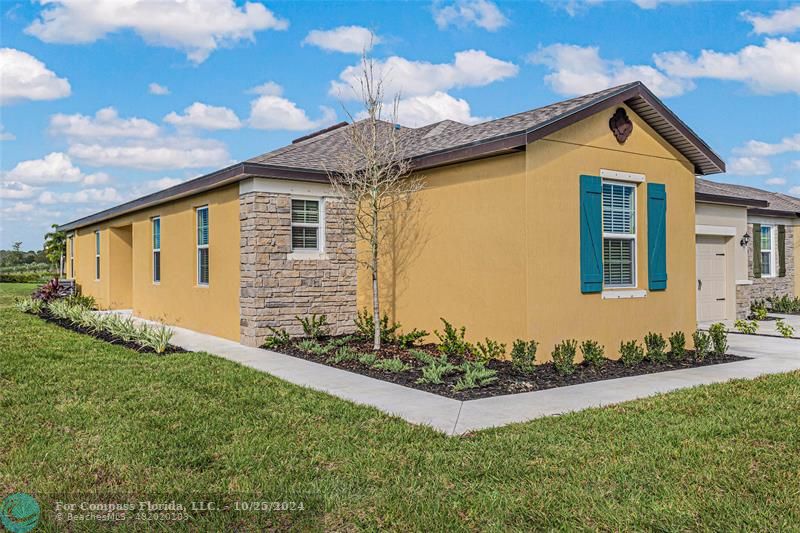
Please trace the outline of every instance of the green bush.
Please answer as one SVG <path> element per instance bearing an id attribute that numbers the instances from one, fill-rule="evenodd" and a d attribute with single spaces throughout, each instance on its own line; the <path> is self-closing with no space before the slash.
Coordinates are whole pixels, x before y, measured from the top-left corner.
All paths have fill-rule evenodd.
<path id="1" fill-rule="evenodd" d="M 663 336 L 660 334 L 649 332 L 644 339 L 646 350 L 646 355 L 647 359 L 653 362 L 664 363 L 667 359 L 666 346 L 667 344 Z"/>
<path id="2" fill-rule="evenodd" d="M 480 362 L 473 362 L 467 361 L 460 367 L 464 374 L 452 387 L 455 392 L 470 389 L 483 387 L 492 383 L 497 380 L 497 371 L 486 368 L 484 363 Z"/>
<path id="3" fill-rule="evenodd" d="M 535 372 L 536 366 L 535 360 L 538 347 L 538 343 L 534 340 L 526 341 L 518 339 L 513 342 L 511 354 L 512 366 L 518 371 L 529 374 Z"/>
<path id="4" fill-rule="evenodd" d="M 787 295 L 780 296 L 767 297 L 767 301 L 770 305 L 772 311 L 778 313 L 795 313 L 800 312 L 800 297 L 791 297 Z"/>
<path id="5" fill-rule="evenodd" d="M 365 308 L 358 312 L 356 319 L 354 321 L 357 331 L 357 335 L 364 340 L 370 340 L 374 338 L 374 318 L 372 312 Z M 390 343 L 395 340 L 395 333 L 402 325 L 396 322 L 390 324 L 388 314 L 384 313 L 380 321 L 380 332 L 381 342 Z"/>
<path id="6" fill-rule="evenodd" d="M 417 380 L 417 383 L 439 384 L 443 383 L 443 377 L 448 374 L 455 372 L 458 368 L 458 367 L 447 362 L 434 361 L 430 364 L 421 368 L 421 372 L 422 376 Z"/>
<path id="7" fill-rule="evenodd" d="M 747 320 L 737 319 L 734 325 L 735 329 L 740 333 L 745 334 L 749 334 L 751 335 L 756 334 L 759 328 L 758 322 L 754 320 L 750 321 Z"/>
<path id="8" fill-rule="evenodd" d="M 694 355 L 695 362 L 702 362 L 709 353 L 711 345 L 711 339 L 709 335 L 702 331 L 698 330 L 693 333 Z"/>
<path id="9" fill-rule="evenodd" d="M 751 312 L 751 317 L 756 320 L 761 321 L 765 320 L 767 317 L 767 308 L 764 300 L 757 300 L 756 302 L 752 303 L 750 308 Z"/>
<path id="10" fill-rule="evenodd" d="M 581 350 L 584 361 L 596 368 L 601 368 L 606 363 L 606 359 L 604 355 L 604 347 L 599 342 L 591 340 L 587 340 L 581 343 Z"/>
<path id="11" fill-rule="evenodd" d="M 398 347 L 405 349 L 411 348 L 413 346 L 420 340 L 429 335 L 429 332 L 425 330 L 417 330 L 415 327 L 412 331 L 396 335 L 394 342 Z"/>
<path id="12" fill-rule="evenodd" d="M 304 339 L 297 343 L 297 348 L 305 352 L 317 355 L 324 355 L 331 351 L 333 348 L 327 345 L 323 346 L 317 340 L 311 339 Z"/>
<path id="13" fill-rule="evenodd" d="M 776 320 L 776 327 L 779 333 L 784 337 L 788 338 L 794 336 L 794 329 L 791 325 L 787 324 L 782 319 Z"/>
<path id="14" fill-rule="evenodd" d="M 686 338 L 684 333 L 680 331 L 676 331 L 671 334 L 669 338 L 670 348 L 670 354 L 671 358 L 675 360 L 679 360 L 683 358 L 685 351 L 686 342 Z"/>
<path id="15" fill-rule="evenodd" d="M 723 323 L 714 323 L 709 328 L 709 334 L 711 338 L 714 353 L 719 357 L 723 356 L 727 353 L 728 344 L 727 340 L 728 336 L 728 332 Z"/>
<path id="16" fill-rule="evenodd" d="M 16 309 L 24 313 L 39 314 L 43 311 L 44 307 L 44 302 L 41 300 L 28 297 L 26 298 L 20 298 L 15 301 L 15 305 Z"/>
<path id="17" fill-rule="evenodd" d="M 373 352 L 369 352 L 363 353 L 358 357 L 358 362 L 366 366 L 372 366 L 377 359 L 377 355 Z"/>
<path id="18" fill-rule="evenodd" d="M 506 345 L 488 338 L 485 338 L 485 344 L 477 342 L 475 351 L 477 359 L 481 361 L 487 362 L 493 359 L 503 359 L 506 353 Z"/>
<path id="19" fill-rule="evenodd" d="M 301 324 L 305 336 L 312 339 L 318 339 L 321 337 L 328 335 L 328 326 L 327 317 L 325 314 L 317 315 L 316 313 L 308 317 L 301 317 L 297 316 L 295 317 Z"/>
<path id="20" fill-rule="evenodd" d="M 0 273 L 0 283 L 45 283 L 55 275 L 50 270 L 43 270 L 41 271 L 9 271 Z"/>
<path id="21" fill-rule="evenodd" d="M 65 301 L 70 305 L 77 305 L 83 307 L 87 309 L 92 310 L 96 309 L 96 302 L 94 297 L 87 295 L 74 294 L 65 298 Z"/>
<path id="22" fill-rule="evenodd" d="M 138 339 L 138 343 L 147 348 L 151 348 L 156 354 L 163 354 L 169 346 L 169 343 L 174 334 L 174 331 L 162 325 L 157 327 L 146 327 L 141 328 L 140 335 Z"/>
<path id="23" fill-rule="evenodd" d="M 346 346 L 340 346 L 335 353 L 326 360 L 329 363 L 335 364 L 339 364 L 346 361 L 353 361 L 358 360 L 360 353 Z"/>
<path id="24" fill-rule="evenodd" d="M 373 363 L 372 367 L 376 369 L 390 372 L 397 373 L 404 372 L 411 369 L 411 366 L 407 364 L 400 359 L 396 358 L 392 358 L 390 359 L 380 359 Z"/>
<path id="25" fill-rule="evenodd" d="M 575 369 L 575 360 L 577 348 L 577 340 L 569 339 L 570 340 L 565 340 L 555 346 L 551 355 L 555 369 L 560 375 L 568 375 L 573 373 Z"/>
<path id="26" fill-rule="evenodd" d="M 262 348 L 271 349 L 283 348 L 287 346 L 291 343 L 291 338 L 289 334 L 285 329 L 268 326 L 268 328 L 272 334 L 266 338 L 264 343 L 262 344 Z"/>
<path id="27" fill-rule="evenodd" d="M 625 366 L 634 366 L 639 364 L 643 361 L 645 356 L 643 347 L 639 345 L 636 340 L 625 342 L 621 342 L 620 347 L 620 358 Z"/>
<path id="28" fill-rule="evenodd" d="M 440 333 L 437 329 L 434 333 L 441 343 L 438 346 L 439 351 L 449 356 L 459 356 L 464 357 L 473 352 L 474 348 L 469 342 L 465 340 L 465 334 L 466 328 L 462 326 L 458 331 L 453 325 L 443 318 L 440 318 L 444 325 L 444 331 Z"/>

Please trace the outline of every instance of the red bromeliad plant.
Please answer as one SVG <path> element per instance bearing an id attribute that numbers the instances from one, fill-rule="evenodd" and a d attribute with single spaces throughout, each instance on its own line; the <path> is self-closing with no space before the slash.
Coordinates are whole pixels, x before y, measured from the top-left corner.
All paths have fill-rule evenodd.
<path id="1" fill-rule="evenodd" d="M 64 298 L 71 295 L 71 291 L 69 287 L 60 285 L 58 279 L 55 278 L 36 289 L 32 296 L 33 298 L 47 302 L 60 298 Z"/>

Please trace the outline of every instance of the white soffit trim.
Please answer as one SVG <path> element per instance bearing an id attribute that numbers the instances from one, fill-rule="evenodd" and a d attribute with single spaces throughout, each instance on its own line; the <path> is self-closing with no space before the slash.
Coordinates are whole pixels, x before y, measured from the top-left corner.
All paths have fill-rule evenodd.
<path id="1" fill-rule="evenodd" d="M 606 290 L 602 292 L 602 299 L 623 299 L 638 298 L 642 298 L 646 297 L 646 290 Z"/>
<path id="2" fill-rule="evenodd" d="M 622 181 L 627 181 L 632 182 L 641 183 L 645 182 L 645 175 L 641 174 L 626 172 L 602 169 L 600 171 L 600 177 L 607 179 Z"/>
<path id="3" fill-rule="evenodd" d="M 241 181 L 239 187 L 239 193 L 241 195 L 253 192 L 263 192 L 280 194 L 303 195 L 314 197 L 330 196 L 333 192 L 331 184 L 308 182 L 294 181 L 270 178 L 250 178 Z"/>
<path id="4" fill-rule="evenodd" d="M 696 235 L 734 236 L 736 235 L 736 228 L 733 226 L 698 225 L 696 227 Z"/>

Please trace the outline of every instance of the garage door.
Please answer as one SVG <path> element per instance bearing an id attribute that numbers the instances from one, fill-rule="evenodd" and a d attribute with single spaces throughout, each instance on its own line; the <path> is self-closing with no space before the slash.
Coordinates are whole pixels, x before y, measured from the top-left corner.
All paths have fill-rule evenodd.
<path id="1" fill-rule="evenodd" d="M 726 318 L 726 256 L 724 237 L 697 236 L 696 246 L 697 268 L 697 321 L 709 321 L 722 320 Z"/>

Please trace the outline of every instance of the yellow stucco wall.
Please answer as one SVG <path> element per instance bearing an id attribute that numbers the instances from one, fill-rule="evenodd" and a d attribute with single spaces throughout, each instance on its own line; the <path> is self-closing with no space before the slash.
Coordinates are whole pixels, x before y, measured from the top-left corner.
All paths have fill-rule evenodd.
<path id="1" fill-rule="evenodd" d="M 612 108 L 529 145 L 526 152 L 425 171 L 426 188 L 418 195 L 419 214 L 405 228 L 405 253 L 394 253 L 381 277 L 385 308 L 408 328 L 441 329 L 440 316 L 467 328 L 467 337 L 474 342 L 488 336 L 510 345 L 515 338 L 534 338 L 540 342 L 540 353 L 548 358 L 554 344 L 564 338 L 593 339 L 605 344 L 608 357 L 617 357 L 620 340 L 641 339 L 650 329 L 666 335 L 675 330 L 683 330 L 689 338 L 695 327 L 695 225 L 694 174 L 690 164 L 631 111 L 627 110 L 636 127 L 625 145 L 619 145 L 608 128 Z M 579 175 L 599 175 L 601 169 L 645 174 L 647 182 L 667 184 L 667 226 L 668 290 L 648 293 L 645 298 L 605 300 L 598 294 L 585 295 L 580 292 L 579 237 Z M 638 288 L 647 289 L 647 237 L 646 184 L 637 187 L 638 229 L 637 254 Z M 367 306 L 371 298 L 367 271 L 359 271 L 359 308 Z"/>
<path id="2" fill-rule="evenodd" d="M 239 290 L 240 254 L 239 197 L 238 184 L 161 205 L 77 230 L 75 258 L 76 281 L 84 293 L 94 296 L 101 308 L 132 308 L 135 315 L 239 341 Z M 209 237 L 210 279 L 207 288 L 196 284 L 196 231 L 195 208 L 209 205 Z M 152 246 L 151 219 L 155 216 L 161 216 L 161 281 L 156 285 L 152 280 Z M 101 236 L 101 280 L 94 280 L 94 232 L 98 228 Z"/>

